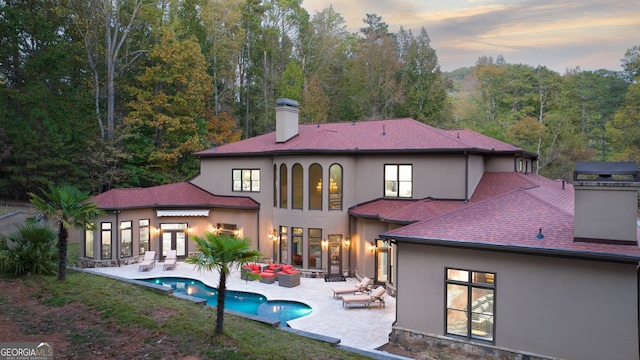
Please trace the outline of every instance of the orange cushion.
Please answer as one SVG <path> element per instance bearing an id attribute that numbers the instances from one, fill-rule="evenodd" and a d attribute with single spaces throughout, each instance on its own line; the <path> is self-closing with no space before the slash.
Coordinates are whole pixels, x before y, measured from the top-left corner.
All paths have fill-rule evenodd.
<path id="1" fill-rule="evenodd" d="M 260 273 L 260 276 L 264 278 L 270 278 L 275 277 L 275 275 L 272 271 L 271 273 L 267 272 L 264 272 Z"/>

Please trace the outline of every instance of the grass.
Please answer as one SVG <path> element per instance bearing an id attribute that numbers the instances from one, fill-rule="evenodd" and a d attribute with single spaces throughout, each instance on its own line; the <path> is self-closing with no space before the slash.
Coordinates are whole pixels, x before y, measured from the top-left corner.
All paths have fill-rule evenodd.
<path id="1" fill-rule="evenodd" d="M 0 296 L 0 315 L 19 324 L 22 334 L 45 334 L 49 331 L 59 331 L 69 344 L 64 355 L 73 358 L 110 357 L 114 356 L 120 359 L 145 357 L 149 359 L 180 358 L 190 355 L 206 359 L 367 359 L 367 357 L 340 349 L 332 345 L 303 337 L 243 318 L 225 314 L 225 335 L 213 336 L 216 321 L 215 308 L 206 307 L 151 291 L 143 287 L 91 274 L 69 270 L 66 281 L 57 281 L 55 277 L 37 276 L 15 279 L 0 276 L 0 287 L 4 287 L 3 282 L 20 282 L 21 292 L 26 293 L 31 301 L 16 301 L 9 296 Z"/>

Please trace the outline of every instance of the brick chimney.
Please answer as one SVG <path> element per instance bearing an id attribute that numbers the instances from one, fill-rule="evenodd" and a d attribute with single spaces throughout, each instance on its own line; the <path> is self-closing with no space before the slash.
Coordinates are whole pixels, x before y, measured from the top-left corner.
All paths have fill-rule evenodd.
<path id="1" fill-rule="evenodd" d="M 576 164 L 574 175 L 575 204 L 574 213 L 574 242 L 589 242 L 626 245 L 637 245 L 638 209 L 638 189 L 640 185 L 638 181 L 638 168 L 636 162 L 581 162 Z"/>
<path id="2" fill-rule="evenodd" d="M 297 135 L 298 135 L 299 113 L 298 102 L 294 100 L 283 98 L 281 98 L 276 100 L 276 142 L 281 143 L 285 142 Z"/>

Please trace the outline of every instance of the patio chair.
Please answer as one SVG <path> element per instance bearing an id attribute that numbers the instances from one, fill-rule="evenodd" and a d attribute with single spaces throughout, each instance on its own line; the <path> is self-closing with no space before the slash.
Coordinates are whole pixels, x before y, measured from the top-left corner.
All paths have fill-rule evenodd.
<path id="1" fill-rule="evenodd" d="M 296 286 L 300 285 L 300 280 L 301 274 L 299 270 L 295 269 L 287 269 L 289 270 L 284 270 L 278 273 L 276 277 L 279 284 L 279 286 L 288 287 L 290 288 Z"/>
<path id="2" fill-rule="evenodd" d="M 383 297 L 386 292 L 386 288 L 379 286 L 368 293 L 349 295 L 345 295 L 342 297 L 343 303 L 343 307 L 347 307 L 347 305 L 352 304 L 363 304 L 367 307 L 370 307 L 371 304 L 378 302 L 382 305 L 383 309 L 385 307 L 385 303 Z"/>
<path id="3" fill-rule="evenodd" d="M 336 298 L 340 297 L 340 295 L 352 293 L 361 292 L 365 290 L 371 284 L 371 279 L 365 276 L 357 283 L 352 285 L 342 286 L 333 287 L 331 290 L 333 291 L 333 297 Z"/>
<path id="4" fill-rule="evenodd" d="M 151 269 L 155 264 L 155 251 L 146 251 L 144 255 L 143 261 L 139 263 L 139 271 L 147 271 Z"/>
<path id="5" fill-rule="evenodd" d="M 163 269 L 164 270 L 171 269 L 175 269 L 176 264 L 177 260 L 177 255 L 176 250 L 168 250 L 166 256 L 164 260 Z"/>

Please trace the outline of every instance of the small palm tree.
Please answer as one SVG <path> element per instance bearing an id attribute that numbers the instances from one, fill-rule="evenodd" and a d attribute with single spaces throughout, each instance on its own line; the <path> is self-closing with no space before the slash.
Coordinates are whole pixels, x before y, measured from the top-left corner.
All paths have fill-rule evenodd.
<path id="1" fill-rule="evenodd" d="M 87 192 L 83 192 L 72 186 L 68 185 L 64 185 L 57 187 L 51 185 L 48 192 L 41 189 L 43 195 L 42 197 L 30 192 L 31 203 L 46 216 L 58 222 L 58 253 L 59 257 L 58 270 L 58 280 L 66 280 L 66 275 L 67 257 L 68 229 L 72 228 L 79 229 L 86 229 L 96 225 L 90 225 L 93 219 L 103 214 L 96 204 L 88 201 L 92 196 Z"/>
<path id="2" fill-rule="evenodd" d="M 56 258 L 55 245 L 57 241 L 57 235 L 55 231 L 49 228 L 40 226 L 32 222 L 28 221 L 25 225 L 18 225 L 16 230 L 7 234 L 0 234 L 0 271 L 13 271 L 15 275 L 20 275 L 28 273 L 50 275 L 56 273 Z"/>
<path id="3" fill-rule="evenodd" d="M 226 291 L 227 278 L 230 274 L 231 270 L 240 268 L 247 263 L 252 261 L 262 256 L 257 250 L 249 250 L 250 246 L 250 240 L 246 238 L 238 238 L 223 234 L 219 235 L 210 232 L 206 232 L 202 237 L 196 236 L 192 237 L 196 244 L 197 255 L 188 257 L 184 262 L 193 264 L 201 271 L 210 271 L 217 270 L 220 276 L 219 278 L 217 308 L 217 314 L 215 334 L 223 334 L 224 316 L 224 306 Z"/>

